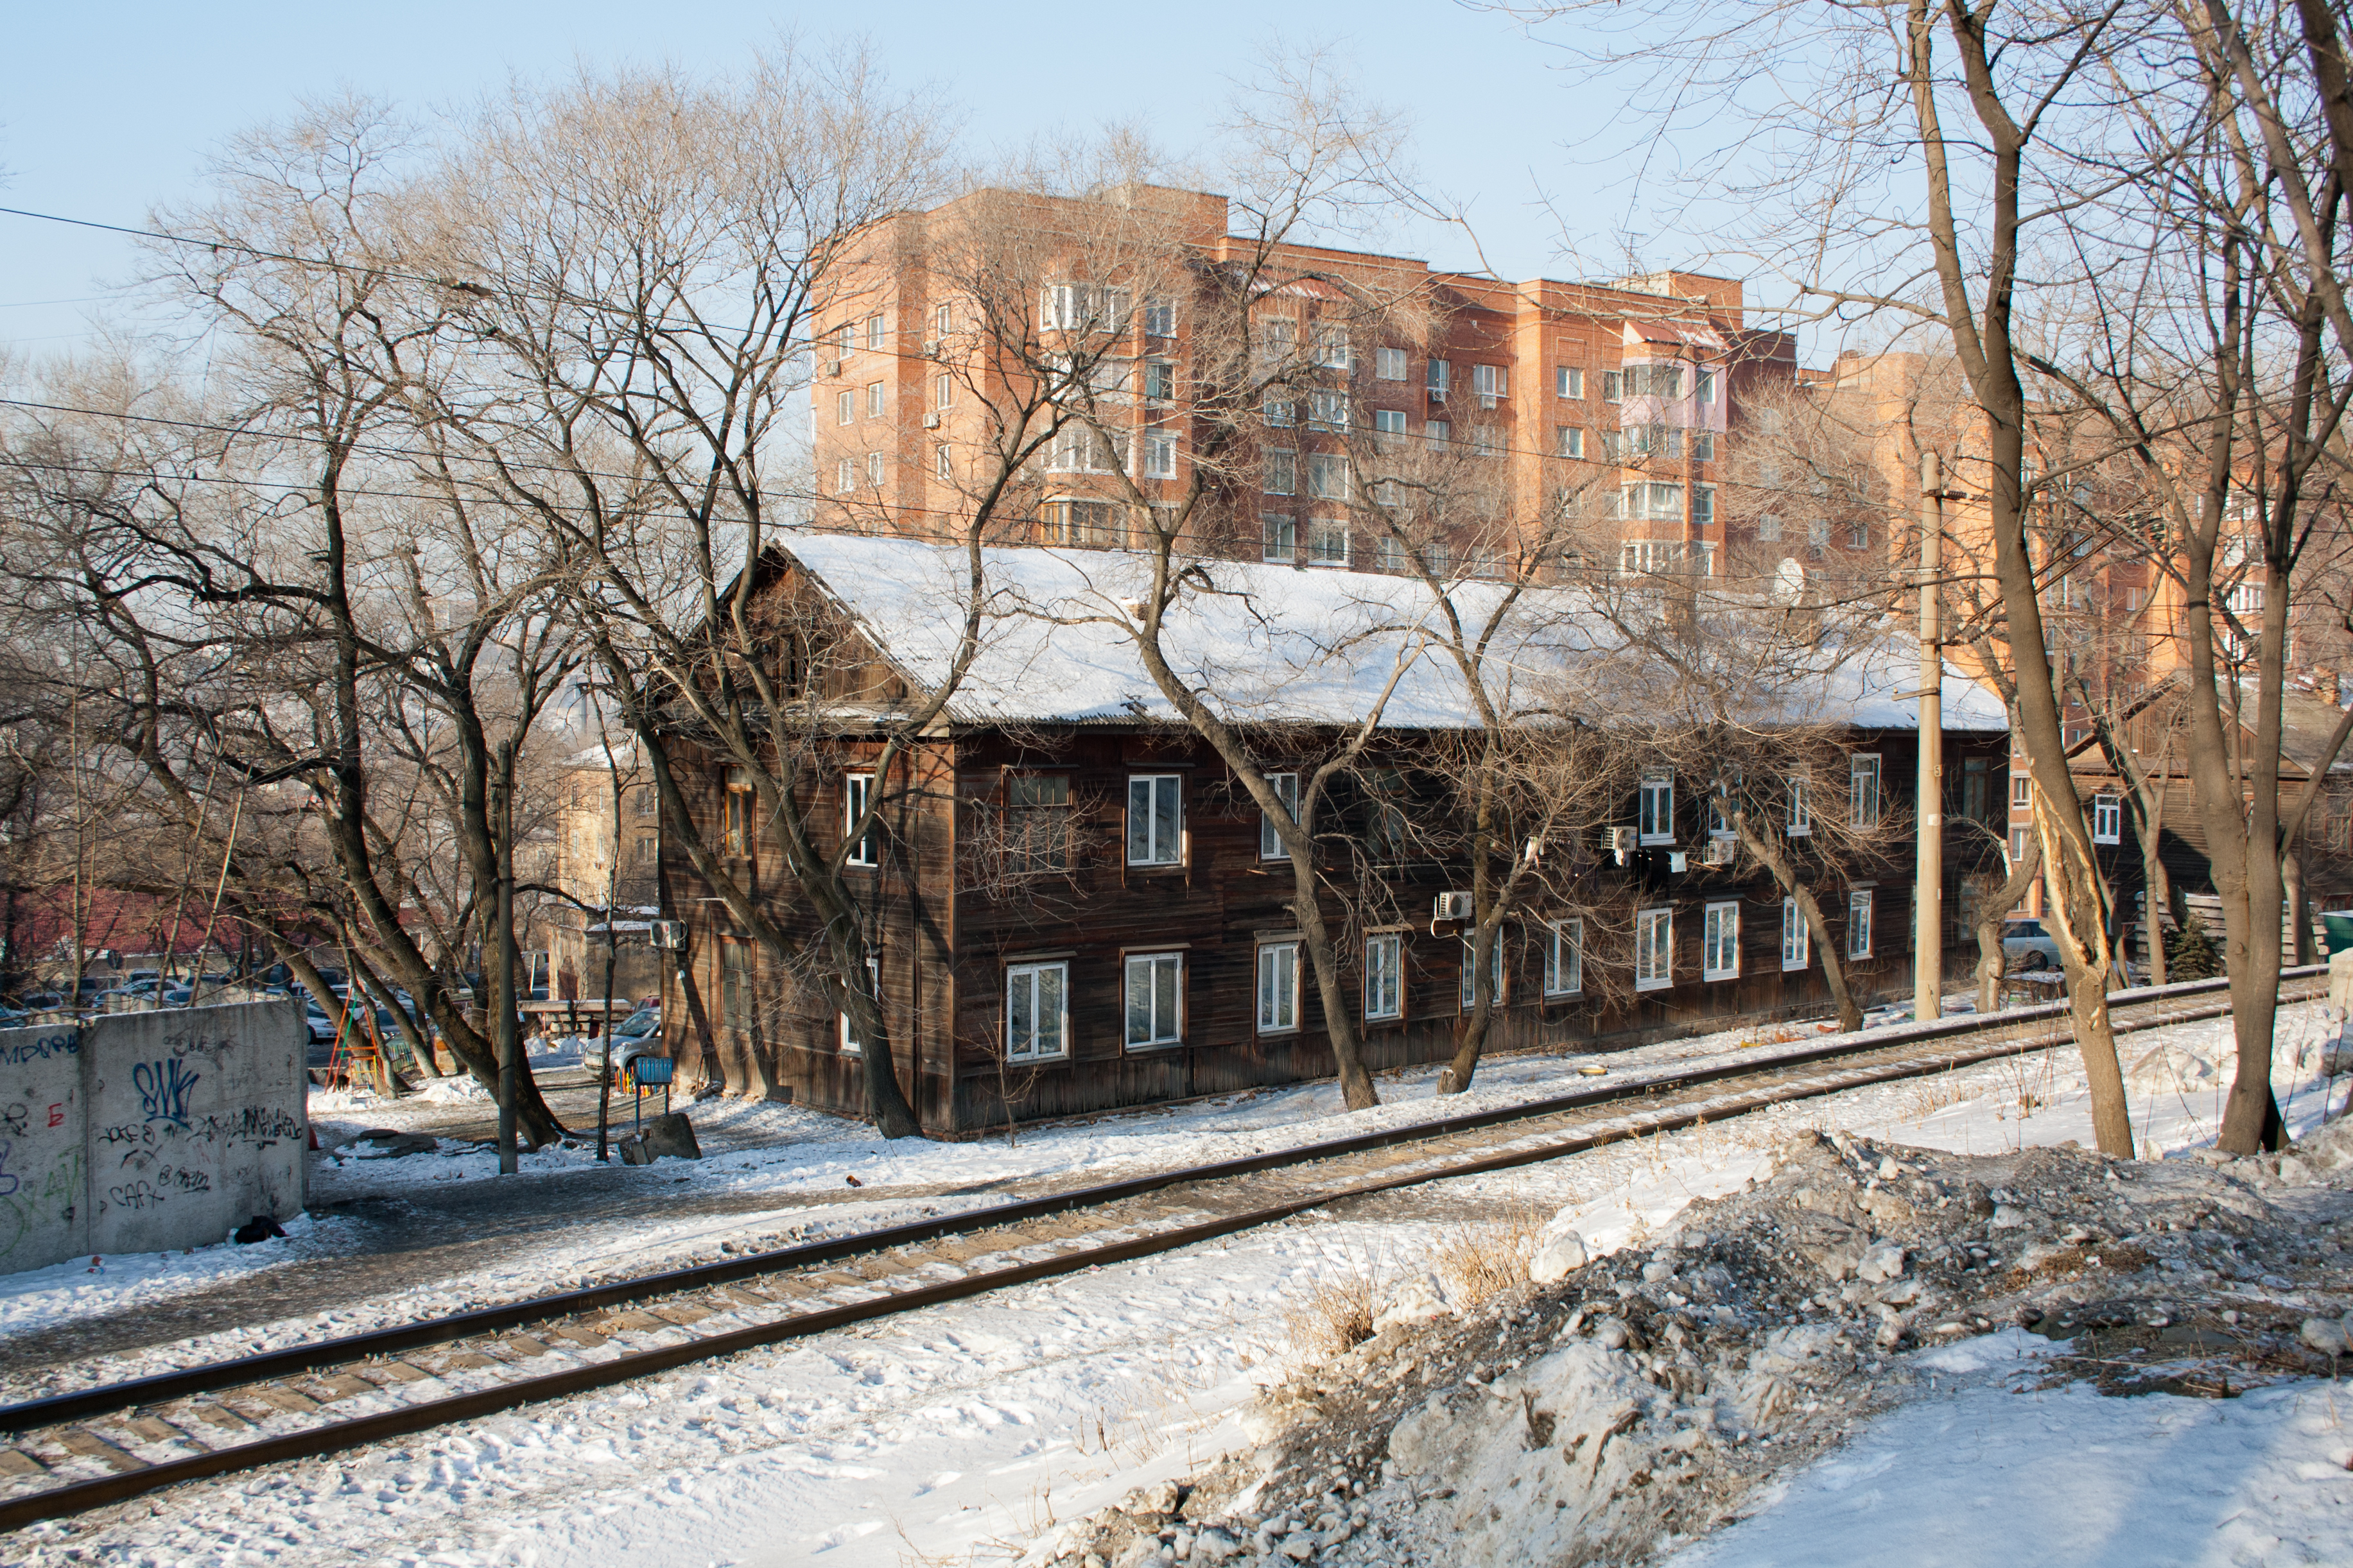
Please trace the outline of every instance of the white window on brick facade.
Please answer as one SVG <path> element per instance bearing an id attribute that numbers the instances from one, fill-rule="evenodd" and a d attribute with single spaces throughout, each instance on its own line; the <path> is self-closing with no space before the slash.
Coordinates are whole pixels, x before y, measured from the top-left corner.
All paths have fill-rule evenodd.
<path id="1" fill-rule="evenodd" d="M 1399 1019 L 1403 1015 L 1402 956 L 1403 943 L 1400 933 L 1386 932 L 1370 935 L 1366 942 L 1364 1016 L 1369 1021 Z"/>
<path id="2" fill-rule="evenodd" d="M 856 395 L 852 391 L 845 390 L 837 395 L 837 423 L 840 426 L 849 426 L 856 422 Z"/>
<path id="3" fill-rule="evenodd" d="M 934 447 L 934 458 L 935 476 L 941 482 L 953 482 L 954 478 L 951 450 L 947 445 L 941 444 Z"/>
<path id="4" fill-rule="evenodd" d="M 1558 455 L 1573 458 L 1582 458 L 1585 455 L 1585 433 L 1582 427 L 1574 426 L 1556 426 L 1556 445 Z"/>
<path id="5" fill-rule="evenodd" d="M 1176 366 L 1171 361 L 1151 360 L 1145 364 L 1145 395 L 1148 401 L 1172 402 L 1176 395 Z"/>
<path id="6" fill-rule="evenodd" d="M 1766 513 L 1758 517 L 1756 529 L 1757 537 L 1759 542 L 1772 542 L 1780 541 L 1782 537 L 1782 521 L 1778 514 Z"/>
<path id="7" fill-rule="evenodd" d="M 1580 399 L 1584 397 L 1584 372 L 1581 367 L 1557 366 L 1556 372 L 1556 395 L 1563 398 Z"/>
<path id="8" fill-rule="evenodd" d="M 1635 983 L 1638 991 L 1667 988 L 1672 984 L 1672 909 L 1642 910 L 1637 912 L 1635 938 Z"/>
<path id="9" fill-rule="evenodd" d="M 1350 529 L 1345 520 L 1318 518 L 1311 520 L 1309 533 L 1309 558 L 1313 564 L 1345 567 L 1349 560 Z"/>
<path id="10" fill-rule="evenodd" d="M 885 384 L 879 381 L 869 384 L 866 390 L 866 411 L 868 418 L 882 417 L 886 408 Z"/>
<path id="11" fill-rule="evenodd" d="M 1260 943 L 1256 954 L 1256 1027 L 1259 1034 L 1287 1033 L 1299 1027 L 1299 945 L 1295 941 Z"/>
<path id="12" fill-rule="evenodd" d="M 1739 974 L 1739 909 L 1736 902 L 1710 903 L 1704 907 L 1703 942 L 1703 980 L 1708 982 L 1736 979 Z"/>
<path id="13" fill-rule="evenodd" d="M 1561 996 L 1580 994 L 1582 987 L 1582 919 L 1569 919 L 1552 922 L 1547 931 L 1545 973 L 1545 992 L 1547 996 Z"/>
<path id="14" fill-rule="evenodd" d="M 1602 394 L 1603 401 L 1613 404 L 1622 402 L 1625 389 L 1625 373 L 1621 370 L 1607 370 L 1602 374 Z"/>
<path id="15" fill-rule="evenodd" d="M 879 313 L 867 319 L 865 325 L 865 346 L 871 351 L 880 351 L 885 347 L 885 317 Z"/>
<path id="16" fill-rule="evenodd" d="M 1262 467 L 1262 489 L 1268 494 L 1287 495 L 1297 493 L 1297 453 L 1288 448 L 1268 448 L 1264 454 Z"/>
<path id="17" fill-rule="evenodd" d="M 1712 526 L 1715 521 L 1715 489 L 1711 486 L 1694 486 L 1691 492 L 1689 521 L 1694 528 Z"/>
<path id="18" fill-rule="evenodd" d="M 1472 367 L 1472 389 L 1482 407 L 1493 407 L 1500 400 L 1508 395 L 1508 367 L 1487 364 L 1477 364 Z"/>
<path id="19" fill-rule="evenodd" d="M 844 458 L 837 460 L 835 489 L 837 494 L 849 493 L 856 489 L 856 465 L 853 458 Z"/>
<path id="20" fill-rule="evenodd" d="M 943 303 L 936 306 L 934 312 L 934 333 L 942 338 L 948 336 L 953 330 L 953 308 L 948 304 Z"/>
<path id="21" fill-rule="evenodd" d="M 1059 1058 L 1068 1052 L 1068 965 L 1065 962 L 1012 965 L 1007 970 L 1006 1053 L 1008 1059 L 1018 1061 Z"/>
<path id="22" fill-rule="evenodd" d="M 868 482 L 871 487 L 880 488 L 885 480 L 887 469 L 886 455 L 880 450 L 868 453 L 866 467 Z"/>
<path id="23" fill-rule="evenodd" d="M 1408 375 L 1409 357 L 1406 349 L 1391 347 L 1377 348 L 1376 362 L 1376 379 L 1388 381 L 1405 381 Z"/>
<path id="24" fill-rule="evenodd" d="M 1691 451 L 1693 458 L 1699 461 L 1714 461 L 1715 455 L 1715 439 L 1714 431 L 1695 430 L 1691 433 Z"/>
<path id="25" fill-rule="evenodd" d="M 1288 564 L 1295 561 L 1297 545 L 1295 518 L 1287 514 L 1263 513 L 1261 517 L 1262 526 L 1262 559 Z"/>
<path id="26" fill-rule="evenodd" d="M 1441 448 L 1451 441 L 1451 421 L 1432 419 L 1425 423 L 1425 437 L 1431 446 Z"/>
<path id="27" fill-rule="evenodd" d="M 1309 460 L 1308 494 L 1314 499 L 1345 501 L 1350 498 L 1349 467 L 1345 457 L 1335 454 L 1312 454 Z"/>
<path id="28" fill-rule="evenodd" d="M 1176 472 L 1176 438 L 1172 435 L 1147 432 L 1143 437 L 1143 472 L 1145 477 L 1155 479 L 1175 479 Z"/>
<path id="29" fill-rule="evenodd" d="M 1344 429 L 1349 425 L 1349 400 L 1345 393 L 1316 390 L 1311 396 L 1310 405 L 1311 422 L 1315 427 L 1324 429 Z"/>
<path id="30" fill-rule="evenodd" d="M 1401 410 L 1374 410 L 1373 417 L 1375 432 L 1379 435 L 1402 437 L 1408 433 L 1407 415 Z"/>
<path id="31" fill-rule="evenodd" d="M 1347 327 L 1338 323 L 1318 323 L 1311 329 L 1314 363 L 1322 367 L 1346 370 L 1354 368 L 1353 353 Z"/>
<path id="32" fill-rule="evenodd" d="M 1426 384 L 1432 399 L 1442 401 L 1451 392 L 1451 363 L 1434 358 L 1427 363 Z"/>
<path id="33" fill-rule="evenodd" d="M 1701 369 L 1695 374 L 1695 399 L 1703 405 L 1713 404 L 1716 398 L 1717 372 L 1710 369 Z"/>
<path id="34" fill-rule="evenodd" d="M 953 404 L 954 380 L 951 375 L 942 374 L 934 377 L 934 406 L 941 409 L 948 408 Z"/>
<path id="35" fill-rule="evenodd" d="M 1153 300 L 1146 302 L 1144 312 L 1145 331 L 1148 336 L 1166 338 L 1175 336 L 1175 308 L 1172 301 L 1166 300 Z"/>
<path id="36" fill-rule="evenodd" d="M 1796 898 L 1784 898 L 1782 905 L 1781 967 L 1784 972 L 1801 971 L 1809 967 L 1810 962 L 1810 931 L 1801 909 Z"/>
<path id="37" fill-rule="evenodd" d="M 1180 952 L 1128 955 L 1124 963 L 1125 1016 L 1125 1043 L 1131 1049 L 1178 1045 L 1182 1038 L 1183 957 Z"/>

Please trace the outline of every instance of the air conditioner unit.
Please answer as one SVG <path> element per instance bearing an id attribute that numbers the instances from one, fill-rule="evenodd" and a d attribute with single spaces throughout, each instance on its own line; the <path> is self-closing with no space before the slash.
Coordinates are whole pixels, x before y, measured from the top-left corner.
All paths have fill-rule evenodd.
<path id="1" fill-rule="evenodd" d="M 1736 840 L 1719 837 L 1711 840 L 1706 847 L 1703 863 L 1711 867 L 1725 867 L 1734 864 L 1736 847 Z"/>
<path id="2" fill-rule="evenodd" d="M 1432 386 L 1428 389 L 1428 395 L 1430 402 L 1442 404 L 1446 401 L 1448 395 L 1448 388 L 1440 386 Z"/>
<path id="3" fill-rule="evenodd" d="M 1468 891 L 1445 891 L 1435 896 L 1432 919 L 1436 921 L 1468 921 L 1473 918 L 1472 894 Z"/>
<path id="4" fill-rule="evenodd" d="M 1629 856 L 1638 846 L 1638 830 L 1632 826 L 1618 826 L 1609 829 L 1609 847 L 1621 865 Z"/>
<path id="5" fill-rule="evenodd" d="M 923 427 L 926 429 L 938 429 L 941 423 L 941 416 L 935 412 L 925 414 L 923 417 Z"/>
<path id="6" fill-rule="evenodd" d="M 686 922 L 680 920 L 658 920 L 649 923 L 654 947 L 668 951 L 679 951 L 686 947 L 687 932 Z"/>
<path id="7" fill-rule="evenodd" d="M 843 374 L 844 363 L 840 358 L 822 362 L 822 374 L 830 377 L 838 377 Z"/>
<path id="8" fill-rule="evenodd" d="M 935 359 L 939 357 L 941 351 L 941 341 L 935 338 L 924 340 L 923 346 L 923 357 Z"/>

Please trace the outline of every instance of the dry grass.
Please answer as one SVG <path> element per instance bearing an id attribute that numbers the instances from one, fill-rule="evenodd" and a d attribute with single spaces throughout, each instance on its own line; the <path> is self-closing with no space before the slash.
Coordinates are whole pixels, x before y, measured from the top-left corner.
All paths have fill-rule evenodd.
<path id="1" fill-rule="evenodd" d="M 1343 1354 L 1374 1337 L 1373 1321 L 1383 1302 L 1386 1272 L 1371 1258 L 1349 1255 L 1332 1276 L 1319 1280 L 1284 1313 L 1287 1337 L 1291 1342 L 1324 1359 Z"/>
<path id="2" fill-rule="evenodd" d="M 1522 1209 L 1492 1220 L 1458 1227 L 1441 1237 L 1434 1262 L 1451 1296 L 1465 1303 L 1475 1304 L 1526 1279 L 1527 1262 L 1548 1216 L 1534 1209 Z"/>

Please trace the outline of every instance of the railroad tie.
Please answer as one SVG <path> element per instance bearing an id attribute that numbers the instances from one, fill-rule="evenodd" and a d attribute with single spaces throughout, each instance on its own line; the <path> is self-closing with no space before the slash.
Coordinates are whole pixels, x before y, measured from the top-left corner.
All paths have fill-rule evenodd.
<path id="1" fill-rule="evenodd" d="M 317 1377 L 311 1380 L 314 1387 L 319 1392 L 314 1394 L 322 1403 L 329 1403 L 378 1391 L 378 1385 L 361 1376 L 347 1373 Z"/>
<path id="2" fill-rule="evenodd" d="M 498 1347 L 526 1358 L 535 1358 L 548 1353 L 548 1347 L 538 1340 L 523 1335 L 508 1335 L 495 1342 Z"/>
<path id="3" fill-rule="evenodd" d="M 45 1475 L 48 1468 L 32 1457 L 16 1449 L 0 1447 L 0 1476 L 23 1478 Z"/>
<path id="4" fill-rule="evenodd" d="M 392 1383 L 407 1383 L 427 1380 L 432 1374 L 405 1361 L 389 1360 L 368 1363 L 364 1371 L 380 1373 Z"/>
<path id="5" fill-rule="evenodd" d="M 125 1418 L 121 1424 L 130 1432 L 150 1442 L 167 1443 L 185 1440 L 186 1435 L 172 1424 L 153 1416 L 133 1416 Z"/>
<path id="6" fill-rule="evenodd" d="M 59 1434 L 57 1440 L 59 1446 L 77 1456 L 97 1459 L 120 1472 L 150 1468 L 151 1463 L 98 1434 L 82 1427 L 69 1427 Z"/>
<path id="7" fill-rule="evenodd" d="M 547 1331 L 551 1338 L 560 1338 L 578 1347 L 586 1349 L 598 1349 L 609 1342 L 606 1337 L 584 1326 L 574 1324 L 554 1326 Z"/>

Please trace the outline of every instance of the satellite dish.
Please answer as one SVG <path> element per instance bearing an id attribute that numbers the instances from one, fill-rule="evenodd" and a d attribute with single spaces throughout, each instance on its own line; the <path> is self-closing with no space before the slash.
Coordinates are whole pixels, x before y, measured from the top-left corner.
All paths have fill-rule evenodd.
<path id="1" fill-rule="evenodd" d="M 1792 557 L 1784 557 L 1777 569 L 1770 595 L 1775 603 L 1787 605 L 1795 604 L 1802 597 L 1806 587 L 1806 573 L 1799 562 Z"/>

